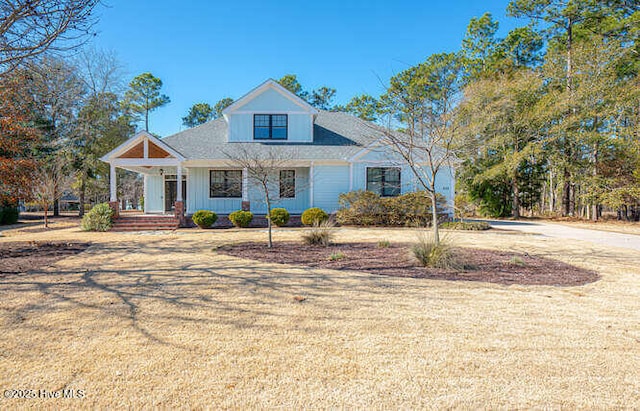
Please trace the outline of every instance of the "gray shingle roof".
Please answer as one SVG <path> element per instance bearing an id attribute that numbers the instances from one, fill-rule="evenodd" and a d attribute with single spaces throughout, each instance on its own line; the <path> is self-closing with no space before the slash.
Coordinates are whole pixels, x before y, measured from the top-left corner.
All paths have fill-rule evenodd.
<path id="1" fill-rule="evenodd" d="M 303 160 L 345 160 L 351 157 L 367 146 L 383 136 L 383 129 L 373 123 L 362 120 L 349 114 L 337 112 L 320 111 L 316 118 L 314 126 L 314 142 L 300 143 L 287 141 L 275 142 L 264 142 L 228 143 L 227 138 L 227 122 L 221 118 L 167 137 L 161 140 L 184 156 L 188 160 L 198 160 L 205 159 L 220 160 L 229 158 L 226 154 L 231 150 L 245 146 L 267 145 L 282 151 L 284 156 L 288 155 Z"/>

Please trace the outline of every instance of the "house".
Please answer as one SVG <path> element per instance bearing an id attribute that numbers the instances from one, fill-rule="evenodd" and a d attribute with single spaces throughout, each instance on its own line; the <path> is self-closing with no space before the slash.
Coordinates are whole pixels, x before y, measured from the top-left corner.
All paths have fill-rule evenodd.
<path id="1" fill-rule="evenodd" d="M 110 200 L 113 207 L 117 207 L 115 171 L 117 167 L 144 174 L 144 213 L 174 213 L 178 216 L 190 215 L 201 209 L 212 210 L 219 214 L 227 214 L 240 209 L 249 209 L 256 214 L 267 214 L 260 190 L 250 184 L 247 171 L 234 162 L 233 152 L 252 150 L 275 152 L 284 160 L 276 178 L 278 182 L 273 188 L 276 198 L 274 206 L 286 208 L 291 214 L 298 214 L 311 207 L 319 207 L 330 213 L 338 210 L 338 194 L 361 189 L 374 191 L 383 196 L 393 196 L 419 189 L 410 169 L 380 142 L 385 131 L 379 126 L 345 113 L 318 110 L 274 81 L 267 80 L 224 110 L 223 117 L 164 138 L 159 139 L 146 132 L 140 132 L 101 159 L 111 165 L 111 189 Z M 437 174 L 437 189 L 453 206 L 454 186 L 454 171 L 446 167 Z"/>

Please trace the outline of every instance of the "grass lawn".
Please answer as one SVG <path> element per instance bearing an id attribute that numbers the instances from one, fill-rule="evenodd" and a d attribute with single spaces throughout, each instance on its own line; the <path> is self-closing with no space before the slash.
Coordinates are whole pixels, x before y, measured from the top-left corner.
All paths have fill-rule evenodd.
<path id="1" fill-rule="evenodd" d="M 92 242 L 89 250 L 27 274 L 0 274 L 0 386 L 4 390 L 43 390 L 80 389 L 87 393 L 83 399 L 0 399 L 0 408 L 192 407 L 235 408 L 335 408 L 640 408 L 640 259 L 637 252 L 572 241 L 503 232 L 449 233 L 449 237 L 460 245 L 526 252 L 568 262 L 601 273 L 600 281 L 577 287 L 527 286 L 390 277 L 359 273 L 261 263 L 217 254 L 213 248 L 234 242 L 265 239 L 265 230 L 181 230 L 171 233 L 83 233 L 73 226 L 50 231 L 4 230 L 0 242 L 43 240 Z M 337 232 L 337 241 L 376 241 L 405 242 L 413 237 L 410 229 L 342 229 Z M 276 230 L 275 240 L 297 240 L 300 229 Z"/>

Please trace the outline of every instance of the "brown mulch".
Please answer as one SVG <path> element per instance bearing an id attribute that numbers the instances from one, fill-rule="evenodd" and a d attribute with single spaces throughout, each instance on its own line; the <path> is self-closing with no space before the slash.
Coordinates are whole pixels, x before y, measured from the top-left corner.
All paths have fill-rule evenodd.
<path id="1" fill-rule="evenodd" d="M 22 273 L 41 269 L 69 256 L 83 252 L 89 247 L 90 243 L 70 242 L 41 242 L 33 241 L 31 242 L 12 242 L 0 243 L 0 277 L 6 274 Z"/>
<path id="2" fill-rule="evenodd" d="M 410 256 L 410 244 L 392 244 L 386 248 L 378 247 L 377 243 L 350 243 L 333 245 L 329 247 L 313 246 L 292 242 L 277 242 L 271 250 L 262 243 L 242 243 L 220 247 L 216 250 L 222 254 L 265 262 L 286 264 L 338 270 L 354 270 L 380 275 L 458 281 L 472 281 L 504 284 L 568 286 L 577 286 L 597 281 L 600 277 L 597 273 L 558 261 L 528 254 L 480 249 L 458 248 L 454 249 L 466 267 L 462 270 L 428 268 L 417 266 Z M 344 254 L 343 258 L 332 260 L 331 255 Z"/>

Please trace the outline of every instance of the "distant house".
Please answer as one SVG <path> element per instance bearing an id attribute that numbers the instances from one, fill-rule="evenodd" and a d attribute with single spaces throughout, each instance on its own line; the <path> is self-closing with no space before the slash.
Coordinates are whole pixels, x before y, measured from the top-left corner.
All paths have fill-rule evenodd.
<path id="1" fill-rule="evenodd" d="M 277 193 L 276 205 L 297 214 L 310 207 L 319 207 L 330 213 L 337 211 L 339 194 L 355 190 L 371 190 L 383 196 L 393 196 L 420 189 L 409 169 L 387 148 L 379 143 L 385 132 L 381 127 L 345 113 L 318 110 L 274 81 L 269 79 L 225 109 L 221 118 L 161 139 L 157 138 L 146 132 L 139 132 L 101 159 L 111 165 L 111 203 L 117 203 L 115 175 L 116 167 L 144 174 L 144 213 L 184 213 L 189 215 L 200 209 L 212 210 L 219 214 L 226 214 L 242 208 L 250 210 L 257 214 L 266 214 L 266 209 L 260 191 L 250 185 L 246 171 L 235 164 L 228 153 L 241 147 L 262 148 L 281 153 L 288 160 L 276 177 L 278 181 L 274 188 Z M 437 189 L 452 206 L 454 193 L 454 172 L 447 168 L 437 175 Z"/>

